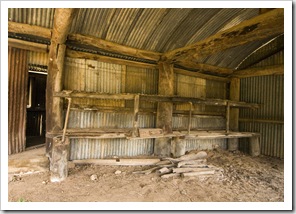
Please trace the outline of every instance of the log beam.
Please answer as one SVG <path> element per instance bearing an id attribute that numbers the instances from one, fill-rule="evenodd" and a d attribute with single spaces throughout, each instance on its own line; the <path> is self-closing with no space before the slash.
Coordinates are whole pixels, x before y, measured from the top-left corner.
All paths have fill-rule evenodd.
<path id="1" fill-rule="evenodd" d="M 209 80 L 224 82 L 228 82 L 231 80 L 227 77 L 222 77 L 211 75 L 204 74 L 202 73 L 189 71 L 184 69 L 176 68 L 174 68 L 174 72 L 178 74 L 180 74 L 188 76 L 196 77 Z"/>
<path id="2" fill-rule="evenodd" d="M 36 43 L 22 40 L 10 38 L 8 38 L 8 46 L 10 46 L 15 48 L 27 50 L 37 52 L 41 52 L 45 53 L 48 52 L 49 46 L 45 44 Z"/>
<path id="3" fill-rule="evenodd" d="M 194 44 L 181 48 L 173 50 L 168 52 L 163 55 L 162 60 L 177 63 L 189 57 L 193 57 L 197 63 L 202 57 L 210 56 L 215 53 L 223 51 L 230 48 L 246 44 L 252 42 L 264 39 L 269 37 L 278 35 L 284 32 L 284 9 L 280 8 L 265 13 L 243 22 L 231 28 L 224 31 L 218 33 Z"/>
<path id="4" fill-rule="evenodd" d="M 31 35 L 41 37 L 48 39 L 51 39 L 51 29 L 29 24 L 20 23 L 9 21 L 8 24 L 8 32 L 15 33 Z"/>
<path id="5" fill-rule="evenodd" d="M 170 96 L 174 95 L 174 72 L 173 65 L 164 62 L 160 62 L 159 65 L 159 71 L 158 94 L 161 95 L 165 95 Z M 161 128 L 162 129 L 164 134 L 171 134 L 172 132 L 172 124 L 173 104 L 170 102 L 159 102 L 158 104 L 156 120 L 156 124 L 157 128 Z M 155 140 L 154 153 L 155 155 L 160 156 L 170 156 L 171 150 L 171 139 L 169 138 L 159 138 Z"/>
<path id="6" fill-rule="evenodd" d="M 231 75 L 231 77 L 244 78 L 258 76 L 275 75 L 284 75 L 284 66 L 282 63 L 281 65 L 277 65 L 261 67 L 256 67 L 242 70 L 236 71 Z"/>
<path id="7" fill-rule="evenodd" d="M 96 37 L 80 35 L 78 34 L 72 34 L 68 36 L 69 41 L 73 41 L 80 44 L 93 46 L 106 51 L 110 52 L 117 53 L 129 56 L 132 56 L 137 58 L 146 59 L 158 62 L 161 56 L 161 53 L 145 50 L 138 49 L 122 45 L 101 39 Z"/>
<path id="8" fill-rule="evenodd" d="M 215 66 L 208 64 L 204 64 L 195 62 L 195 61 L 191 56 L 189 60 L 189 58 L 187 59 L 177 63 L 179 65 L 186 68 L 194 69 L 199 70 L 197 71 L 201 73 L 204 72 L 208 72 L 214 75 L 228 75 L 233 73 L 233 71 L 232 69 Z"/>
<path id="9" fill-rule="evenodd" d="M 146 63 L 133 61 L 116 58 L 105 56 L 98 55 L 96 54 L 83 52 L 67 49 L 66 54 L 67 57 L 83 59 L 88 59 L 100 61 L 109 63 L 113 63 L 118 64 L 132 66 L 144 68 L 149 68 L 154 69 L 158 68 L 158 65 L 154 64 L 150 64 Z"/>

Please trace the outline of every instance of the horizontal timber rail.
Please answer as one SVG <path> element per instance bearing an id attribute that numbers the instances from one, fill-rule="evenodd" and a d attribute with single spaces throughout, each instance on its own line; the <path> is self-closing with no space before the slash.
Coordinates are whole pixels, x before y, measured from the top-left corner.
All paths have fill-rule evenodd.
<path id="1" fill-rule="evenodd" d="M 54 94 L 54 96 L 58 97 L 71 98 L 81 98 L 98 99 L 102 99 L 125 100 L 134 100 L 137 95 L 139 96 L 140 101 L 159 102 L 163 102 L 184 103 L 188 103 L 190 102 L 194 104 L 201 104 L 217 106 L 225 106 L 229 105 L 231 107 L 236 107 L 255 108 L 259 108 L 259 104 L 235 101 L 219 99 L 207 99 L 190 97 L 168 96 L 157 95 L 137 94 L 116 94 L 100 93 L 86 92 L 66 91 L 62 91 Z"/>
<path id="2" fill-rule="evenodd" d="M 164 134 L 162 129 L 156 128 L 139 128 L 139 137 L 132 137 L 132 133 L 133 129 L 132 128 L 128 129 L 85 129 L 82 128 L 78 129 L 67 129 L 65 135 L 70 138 L 82 138 L 101 139 L 124 138 L 131 140 L 142 139 L 147 139 L 169 137 L 178 137 L 182 139 L 211 139 L 240 138 L 261 136 L 259 133 L 247 132 L 233 132 L 231 131 L 227 132 L 224 130 L 202 131 L 191 130 L 189 135 L 187 131 L 174 131 L 170 134 Z M 62 131 L 58 132 L 53 132 L 47 133 L 47 137 L 62 135 Z"/>

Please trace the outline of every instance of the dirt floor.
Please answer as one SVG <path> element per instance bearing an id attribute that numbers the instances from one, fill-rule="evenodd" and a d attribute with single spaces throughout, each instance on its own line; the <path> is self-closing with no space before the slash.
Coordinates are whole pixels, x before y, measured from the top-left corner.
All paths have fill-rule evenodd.
<path id="1" fill-rule="evenodd" d="M 284 201 L 284 161 L 276 158 L 262 156 L 256 157 L 252 157 L 239 152 L 231 152 L 219 150 L 208 151 L 207 163 L 224 169 L 223 177 L 217 178 L 212 177 L 199 179 L 200 178 L 173 178 L 163 179 L 155 172 L 147 175 L 143 174 L 134 174 L 131 172 L 151 168 L 151 166 L 95 166 L 91 165 L 77 166 L 69 170 L 69 175 L 67 179 L 60 183 L 51 183 L 49 180 L 49 172 L 44 172 L 30 175 L 14 177 L 9 183 L 9 201 L 20 202 L 116 202 L 217 202 L 280 202 Z"/>

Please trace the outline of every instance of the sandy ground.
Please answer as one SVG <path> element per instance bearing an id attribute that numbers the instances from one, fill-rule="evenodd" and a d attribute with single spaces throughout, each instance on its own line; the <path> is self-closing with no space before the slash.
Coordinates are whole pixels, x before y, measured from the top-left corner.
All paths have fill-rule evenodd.
<path id="1" fill-rule="evenodd" d="M 151 168 L 151 166 L 95 166 L 91 165 L 77 166 L 69 171 L 69 175 L 67 179 L 60 183 L 53 183 L 49 182 L 49 172 L 44 172 L 36 174 L 15 177 L 9 183 L 9 201 L 18 202 L 124 202 L 228 202 L 279 202 L 284 201 L 284 161 L 276 158 L 262 156 L 256 157 L 252 157 L 239 152 L 231 152 L 219 150 L 208 151 L 207 163 L 220 167 L 224 169 L 223 177 L 218 179 L 210 177 L 201 179 L 197 178 L 192 179 L 184 178 L 170 178 L 166 179 L 160 178 L 157 173 L 146 174 L 134 174 L 131 172 Z M 90 178 L 93 175 L 98 178 L 95 181 Z M 114 172 L 120 171 L 119 175 Z"/>

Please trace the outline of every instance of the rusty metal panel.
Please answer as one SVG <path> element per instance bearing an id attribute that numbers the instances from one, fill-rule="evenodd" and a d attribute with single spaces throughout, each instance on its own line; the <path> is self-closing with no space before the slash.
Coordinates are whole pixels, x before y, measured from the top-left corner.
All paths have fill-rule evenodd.
<path id="1" fill-rule="evenodd" d="M 220 130 L 225 129 L 225 118 L 221 116 L 206 116 L 201 115 L 197 116 L 193 116 L 191 119 L 191 128 L 194 129 L 203 129 L 216 130 Z M 174 116 L 173 119 L 173 128 L 176 129 L 186 129 L 187 131 L 189 116 Z"/>
<path id="2" fill-rule="evenodd" d="M 75 110 L 71 110 L 68 123 L 68 128 L 133 128 L 133 113 L 107 112 L 91 111 Z M 139 128 L 145 128 L 154 127 L 155 123 L 155 115 L 141 114 L 139 116 Z"/>
<path id="3" fill-rule="evenodd" d="M 251 67 L 257 67 L 268 66 L 275 65 L 284 64 L 284 50 L 282 50 L 275 54 L 257 63 L 253 66 Z"/>
<path id="4" fill-rule="evenodd" d="M 8 20 L 10 21 L 28 24 L 33 25 L 35 25 L 47 28 L 52 28 L 53 26 L 53 20 L 55 8 L 9 8 L 8 11 Z"/>
<path id="5" fill-rule="evenodd" d="M 65 63 L 65 76 L 64 80 L 65 90 L 71 90 L 91 92 L 112 93 L 121 93 L 122 83 L 121 75 L 122 77 L 121 65 L 107 63 L 91 60 L 68 58 L 66 58 Z M 79 104 L 80 106 L 89 105 L 87 106 L 96 105 L 101 106 L 124 107 L 124 101 L 116 100 L 106 100 L 86 99 L 82 98 L 80 99 L 74 99 L 72 104 Z"/>
<path id="6" fill-rule="evenodd" d="M 37 52 L 29 51 L 28 54 L 28 64 L 35 65 L 49 66 L 48 65 L 49 60 L 48 53 Z"/>
<path id="7" fill-rule="evenodd" d="M 241 79 L 241 101 L 252 102 L 262 104 L 258 110 L 242 109 L 240 111 L 240 118 L 246 118 L 251 120 L 250 122 L 240 122 L 240 131 L 253 131 L 261 133 L 260 146 L 261 144 L 261 153 L 265 155 L 273 156 L 282 158 L 284 154 L 283 146 L 284 146 L 284 75 L 277 75 L 275 76 L 269 76 L 253 77 Z M 247 152 L 248 148 L 248 143 L 241 141 L 241 149 Z M 256 120 L 257 119 L 265 120 L 267 122 L 253 122 L 252 123 L 252 119 Z"/>
<path id="8" fill-rule="evenodd" d="M 27 51 L 13 48 L 9 47 L 8 52 L 8 70 L 9 74 L 8 91 L 8 124 L 9 128 L 8 139 L 8 154 L 12 154 L 21 152 L 25 150 L 26 130 L 26 114 L 27 98 L 28 66 Z"/>
<path id="9" fill-rule="evenodd" d="M 141 156 L 148 156 L 153 154 L 154 139 L 133 140 L 119 139 L 115 139 L 111 140 L 107 139 L 98 140 L 88 139 L 71 139 L 70 154 L 70 160 L 91 159 L 105 158 L 109 158 Z"/>
<path id="10" fill-rule="evenodd" d="M 124 87 L 124 91 L 127 93 L 131 93 L 150 94 L 157 94 L 158 90 L 158 70 L 156 69 L 150 69 L 134 67 L 130 66 L 126 66 L 126 71 L 125 78 L 126 82 Z M 154 102 L 150 102 L 142 101 L 144 102 L 140 102 L 140 108 L 145 108 L 156 109 L 157 104 Z M 133 106 L 133 101 L 126 101 L 126 107 L 128 107 L 132 108 Z"/>
<path id="11" fill-rule="evenodd" d="M 206 80 L 204 79 L 180 74 L 176 74 L 175 77 L 175 85 L 176 95 L 186 97 L 206 98 Z M 190 105 L 188 104 L 176 104 L 175 106 L 176 110 L 188 110 L 190 109 Z M 205 107 L 204 105 L 193 104 L 193 109 L 196 111 L 204 111 Z"/>

